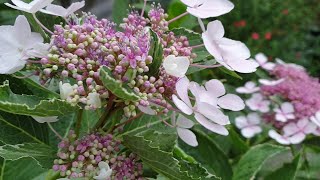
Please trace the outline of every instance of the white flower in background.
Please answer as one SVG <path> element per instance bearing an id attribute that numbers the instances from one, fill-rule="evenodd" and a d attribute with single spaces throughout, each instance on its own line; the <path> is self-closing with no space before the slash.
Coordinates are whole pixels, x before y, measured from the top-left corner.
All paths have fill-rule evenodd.
<path id="1" fill-rule="evenodd" d="M 315 123 L 319 128 L 320 126 L 320 111 L 318 111 L 315 115 L 310 118 L 311 121 Z"/>
<path id="2" fill-rule="evenodd" d="M 138 105 L 138 109 L 142 112 L 149 115 L 156 115 L 157 114 L 155 110 L 153 110 L 150 106 L 146 106 Z"/>
<path id="3" fill-rule="evenodd" d="M 65 100 L 73 94 L 74 92 L 72 85 L 69 83 L 63 83 L 60 81 L 59 85 L 60 95 L 61 99 Z"/>
<path id="4" fill-rule="evenodd" d="M 190 61 L 188 57 L 175 57 L 174 55 L 170 55 L 166 57 L 163 62 L 163 66 L 167 74 L 177 77 L 184 77 L 189 67 L 190 63 Z"/>
<path id="5" fill-rule="evenodd" d="M 243 94 L 251 94 L 256 92 L 260 90 L 260 88 L 255 85 L 257 84 L 251 81 L 247 82 L 244 86 L 245 87 L 240 87 L 236 89 L 236 92 Z"/>
<path id="6" fill-rule="evenodd" d="M 265 113 L 269 112 L 270 108 L 269 109 L 270 102 L 269 100 L 265 100 L 262 94 L 258 93 L 256 93 L 252 95 L 252 97 L 245 102 L 248 107 L 252 110 L 255 111 L 259 111 L 263 113 Z"/>
<path id="7" fill-rule="evenodd" d="M 29 3 L 27 3 L 21 0 L 11 0 L 14 5 L 8 4 L 10 3 L 6 3 L 4 4 L 14 9 L 20 10 L 29 13 L 34 14 L 43 8 L 47 6 L 53 2 L 53 0 L 35 0 Z"/>
<path id="8" fill-rule="evenodd" d="M 4 25 L 6 26 L 0 26 L 0 66 L 0 74 L 11 74 L 23 69 L 26 63 L 26 59 L 28 59 L 27 52 L 33 49 L 35 44 L 42 43 L 43 39 L 39 33 L 35 33 L 31 32 L 30 26 L 25 16 L 20 15 L 16 19 L 14 26 Z"/>
<path id="9" fill-rule="evenodd" d="M 286 122 L 291 119 L 295 119 L 294 111 L 294 107 L 291 103 L 287 102 L 284 103 L 280 105 L 282 106 L 280 108 L 276 108 L 275 107 L 274 112 L 276 112 L 275 118 L 277 121 Z"/>
<path id="10" fill-rule="evenodd" d="M 40 11 L 49 14 L 63 17 L 67 17 L 80 9 L 85 6 L 85 1 L 80 1 L 82 2 L 77 2 L 73 3 L 66 9 L 63 7 L 58 5 L 50 4 L 46 7 L 46 10 L 42 10 Z"/>
<path id="11" fill-rule="evenodd" d="M 273 80 L 264 79 L 260 79 L 259 82 L 260 83 L 263 85 L 270 86 L 274 86 L 279 84 L 285 81 L 285 79 Z"/>
<path id="12" fill-rule="evenodd" d="M 241 116 L 236 118 L 235 121 L 236 126 L 241 130 L 241 134 L 245 137 L 247 138 L 251 138 L 258 134 L 262 132 L 262 128 L 259 126 L 261 121 L 261 120 L 260 116 L 256 113 L 251 113 L 246 116 Z"/>
<path id="13" fill-rule="evenodd" d="M 267 56 L 264 55 L 266 54 L 260 53 L 255 56 L 255 60 L 257 61 L 261 68 L 262 68 L 269 71 L 273 70 L 275 68 L 276 64 L 271 62 L 268 62 L 268 60 Z"/>
<path id="14" fill-rule="evenodd" d="M 32 116 L 33 119 L 40 123 L 48 123 L 57 122 L 58 121 L 58 117 L 56 116 L 48 117 L 44 117 Z"/>
<path id="15" fill-rule="evenodd" d="M 229 12 L 234 8 L 234 4 L 227 0 L 181 0 L 182 2 L 188 6 L 187 11 L 188 12 L 194 16 L 195 16 L 199 18 L 203 18 L 216 17 L 225 14 Z"/>
<path id="16" fill-rule="evenodd" d="M 302 66 L 292 63 L 286 63 L 282 60 L 278 58 L 275 59 L 278 64 L 287 66 L 291 67 L 305 71 L 305 68 Z"/>
<path id="17" fill-rule="evenodd" d="M 99 174 L 98 176 L 94 176 L 93 178 L 97 180 L 105 180 L 111 177 L 112 173 L 112 170 L 108 164 L 108 163 L 101 161 L 98 165 L 100 169 Z"/>
<path id="18" fill-rule="evenodd" d="M 93 93 L 89 93 L 87 99 L 88 99 L 87 101 L 87 105 L 95 109 L 100 108 L 102 106 L 101 101 L 100 95 L 96 92 L 91 92 Z"/>
<path id="19" fill-rule="evenodd" d="M 28 57 L 37 58 L 41 58 L 45 57 L 49 54 L 49 50 L 51 46 L 51 45 L 47 43 L 43 44 L 45 43 L 37 43 L 39 44 L 35 44 L 32 50 L 27 51 L 26 53 Z"/>
<path id="20" fill-rule="evenodd" d="M 203 41 L 206 48 L 210 54 L 214 57 L 216 61 L 230 70 L 236 71 L 242 73 L 251 73 L 257 70 L 257 68 L 259 65 L 258 63 L 252 60 L 247 60 L 250 56 L 250 51 L 244 43 L 226 38 L 224 38 L 224 30 L 223 26 L 221 22 L 217 20 L 209 23 L 207 27 L 207 31 L 202 34 Z"/>
<path id="21" fill-rule="evenodd" d="M 224 95 L 225 91 L 223 84 L 219 81 L 215 80 L 212 80 L 206 83 L 205 87 L 203 87 L 194 82 L 190 83 L 186 77 L 179 80 L 176 85 L 176 88 L 178 96 L 174 95 L 172 97 L 174 104 L 184 113 L 188 115 L 195 114 L 195 118 L 201 125 L 210 130 L 216 133 L 223 135 L 228 135 L 228 132 L 224 125 L 230 124 L 229 118 L 223 114 L 223 112 L 218 108 L 222 108 L 231 110 L 236 111 L 240 110 L 244 108 L 244 104 L 242 100 L 238 96 L 231 94 Z M 196 100 L 194 107 L 192 105 L 188 95 L 189 87 Z"/>
<path id="22" fill-rule="evenodd" d="M 268 135 L 279 143 L 285 145 L 294 144 L 298 144 L 302 142 L 306 137 L 306 135 L 313 133 L 315 130 L 316 132 L 317 127 L 316 125 L 307 119 L 301 119 L 303 120 L 299 120 L 297 123 L 293 122 L 288 124 L 283 127 L 283 135 L 280 134 L 274 130 L 270 130 Z"/>
<path id="23" fill-rule="evenodd" d="M 198 146 L 198 143 L 195 134 L 190 130 L 194 125 L 194 123 L 190 120 L 183 116 L 179 114 L 177 121 L 175 120 L 176 116 L 174 112 L 172 115 L 171 121 L 172 119 L 172 125 L 176 127 L 178 135 L 180 138 L 182 140 L 187 144 L 194 147 Z"/>

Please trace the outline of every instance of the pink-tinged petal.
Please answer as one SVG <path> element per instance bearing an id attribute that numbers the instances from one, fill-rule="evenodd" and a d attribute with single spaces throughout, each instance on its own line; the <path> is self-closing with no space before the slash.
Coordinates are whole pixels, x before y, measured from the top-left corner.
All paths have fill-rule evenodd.
<path id="1" fill-rule="evenodd" d="M 190 63 L 190 61 L 188 57 L 177 57 L 173 55 L 170 55 L 166 57 L 163 63 L 163 66 L 167 74 L 172 75 L 170 76 L 180 77 L 180 78 L 184 77 L 189 67 Z"/>
<path id="2" fill-rule="evenodd" d="M 31 37 L 31 29 L 29 24 L 28 21 L 25 16 L 21 15 L 19 15 L 16 19 L 14 26 L 14 33 L 16 40 L 20 43 L 22 47 L 28 46 L 28 42 L 30 37 Z"/>
<path id="3" fill-rule="evenodd" d="M 172 99 L 174 103 L 177 107 L 177 108 L 183 112 L 184 113 L 188 115 L 191 115 L 193 112 L 192 108 L 186 104 L 186 103 L 182 101 L 175 95 L 174 96 L 173 94 Z"/>
<path id="4" fill-rule="evenodd" d="M 241 129 L 247 127 L 249 124 L 247 118 L 248 117 L 242 116 L 238 116 L 240 117 L 236 117 L 235 120 L 235 124 L 237 128 Z"/>
<path id="5" fill-rule="evenodd" d="M 138 108 L 140 111 L 146 114 L 151 115 L 156 115 L 156 111 L 154 110 L 149 106 L 145 106 L 139 105 Z"/>
<path id="6" fill-rule="evenodd" d="M 244 101 L 238 96 L 233 94 L 226 94 L 226 95 L 219 98 L 217 102 L 220 107 L 224 109 L 227 109 L 233 111 L 239 111 L 244 109 L 245 107 Z"/>
<path id="7" fill-rule="evenodd" d="M 270 135 L 268 136 L 275 140 L 279 143 L 285 145 L 289 145 L 290 143 L 290 141 L 288 140 L 289 139 L 281 135 L 274 130 L 270 130 L 268 134 Z"/>
<path id="8" fill-rule="evenodd" d="M 179 79 L 177 83 L 176 84 L 176 90 L 178 95 L 181 99 L 184 102 L 190 107 L 192 106 L 188 95 L 188 90 L 190 82 L 189 81 L 187 77 L 185 77 L 180 79 Z"/>
<path id="9" fill-rule="evenodd" d="M 20 0 L 11 0 L 13 4 L 14 4 L 19 7 L 27 9 L 31 7 L 31 5 Z"/>
<path id="10" fill-rule="evenodd" d="M 64 8 L 64 7 L 57 5 L 51 4 L 46 7 L 46 11 L 44 11 L 44 13 L 48 12 L 50 12 L 46 14 L 49 14 L 59 16 L 65 17 L 67 14 L 67 9 Z"/>
<path id="11" fill-rule="evenodd" d="M 194 126 L 194 122 L 188 119 L 184 116 L 180 114 L 178 117 L 176 124 L 178 127 L 188 129 L 192 128 Z"/>
<path id="12" fill-rule="evenodd" d="M 286 113 L 287 114 L 295 112 L 294 111 L 294 107 L 291 103 L 287 102 L 286 102 L 282 104 L 281 107 L 282 112 Z"/>
<path id="13" fill-rule="evenodd" d="M 80 1 L 82 2 L 77 2 L 73 3 L 68 7 L 67 12 L 67 16 L 71 15 L 72 14 L 85 6 L 85 1 Z"/>
<path id="14" fill-rule="evenodd" d="M 218 80 L 214 79 L 211 80 L 207 82 L 206 82 L 205 86 L 206 90 L 210 92 L 210 94 L 216 97 L 218 97 L 223 96 L 226 92 L 225 88 L 223 84 L 223 83 Z"/>
<path id="15" fill-rule="evenodd" d="M 261 66 L 265 64 L 268 60 L 267 56 L 266 55 L 262 53 L 257 53 L 259 54 L 255 55 L 255 59 Z"/>
<path id="16" fill-rule="evenodd" d="M 205 89 L 197 83 L 195 82 L 190 82 L 189 87 L 188 87 L 190 91 L 196 99 L 198 102 L 200 99 L 200 94 L 205 91 Z"/>
<path id="17" fill-rule="evenodd" d="M 205 46 L 207 50 L 215 59 L 215 60 L 221 64 L 222 63 L 224 63 L 223 58 L 218 46 L 214 41 L 214 39 L 211 39 L 210 34 L 207 33 L 209 32 L 206 32 L 202 34 L 202 38 Z"/>
<path id="18" fill-rule="evenodd" d="M 231 123 L 230 122 L 228 116 L 224 115 L 219 109 L 211 105 L 206 103 L 200 103 L 202 102 L 198 103 L 197 104 L 197 111 L 215 123 L 222 125 L 226 125 Z"/>
<path id="19" fill-rule="evenodd" d="M 187 144 L 194 147 L 198 146 L 198 144 L 195 134 L 190 130 L 181 128 L 177 128 L 177 131 L 178 135 L 180 138 L 182 140 Z"/>
<path id="20" fill-rule="evenodd" d="M 234 71 L 242 73 L 251 73 L 256 71 L 259 66 L 255 61 L 249 60 L 230 60 L 229 59 L 228 64 Z"/>
<path id="21" fill-rule="evenodd" d="M 12 74 L 24 68 L 26 61 L 25 60 L 21 60 L 21 53 L 17 51 L 10 51 L 10 52 L 3 54 L 0 55 L 0 74 Z"/>
<path id="22" fill-rule="evenodd" d="M 190 7 L 197 7 L 202 4 L 203 4 L 204 0 L 181 0 L 181 2 Z"/>
<path id="23" fill-rule="evenodd" d="M 201 19 L 212 17 L 216 17 L 227 13 L 231 11 L 234 7 L 233 3 L 227 0 L 204 0 L 203 4 L 198 7 L 194 8 L 188 7 L 187 10 L 189 13 L 199 18 L 203 18 Z"/>
<path id="24" fill-rule="evenodd" d="M 286 80 L 284 79 L 280 79 L 275 81 L 271 80 L 264 79 L 260 79 L 259 81 L 262 85 L 273 86 L 277 85 L 283 82 L 284 81 Z"/>
<path id="25" fill-rule="evenodd" d="M 306 119 L 302 119 L 297 122 L 296 126 L 301 129 L 302 129 L 306 126 L 309 125 L 307 124 L 311 122 L 309 120 L 305 118 Z"/>
<path id="26" fill-rule="evenodd" d="M 218 46 L 220 50 L 220 51 L 223 55 L 223 59 L 229 64 L 229 61 L 236 61 L 248 59 L 251 56 L 250 51 L 246 45 L 240 41 L 238 41 L 226 38 L 222 38 L 217 40 Z M 254 61 L 252 61 L 256 64 L 257 64 L 259 64 Z M 256 65 L 258 66 L 260 65 Z"/>
<path id="27" fill-rule="evenodd" d="M 294 134 L 295 134 L 300 131 L 300 130 L 295 123 L 291 122 L 293 123 L 290 123 L 286 125 L 283 127 L 283 131 L 285 136 L 290 136 Z"/>
<path id="28" fill-rule="evenodd" d="M 275 119 L 278 121 L 283 122 L 287 122 L 287 120 L 286 115 L 285 117 L 282 113 L 278 113 L 275 115 Z"/>
<path id="29" fill-rule="evenodd" d="M 320 126 L 320 112 L 317 112 L 314 117 L 313 115 L 310 119 L 313 123 L 315 123 L 319 128 Z"/>
<path id="30" fill-rule="evenodd" d="M 304 133 L 300 132 L 299 133 L 292 135 L 294 136 L 288 137 L 288 138 L 291 144 L 299 144 L 305 139 L 306 135 Z"/>
<path id="31" fill-rule="evenodd" d="M 225 32 L 224 29 L 223 25 L 222 25 L 221 21 L 217 20 L 210 22 L 207 26 L 207 34 L 210 35 L 211 40 L 212 39 L 218 39 L 223 37 Z"/>
<path id="32" fill-rule="evenodd" d="M 260 90 L 260 88 L 255 85 L 257 84 L 251 81 L 250 81 L 246 83 L 244 87 L 240 87 L 236 89 L 236 92 L 244 94 L 249 94 L 254 93 Z"/>
<path id="33" fill-rule="evenodd" d="M 269 71 L 273 70 L 276 66 L 276 64 L 275 63 L 267 62 L 269 63 L 265 63 L 265 64 L 261 66 L 262 68 Z"/>
<path id="34" fill-rule="evenodd" d="M 207 119 L 202 115 L 198 113 L 195 113 L 195 117 L 198 122 L 203 126 L 209 130 L 218 134 L 225 136 L 226 136 L 230 133 L 228 131 L 224 126 L 216 124 L 212 122 Z"/>
<path id="35" fill-rule="evenodd" d="M 34 0 L 29 4 L 31 7 L 30 11 L 33 13 L 35 13 L 43 8 L 47 6 L 53 2 L 53 0 Z"/>
<path id="36" fill-rule="evenodd" d="M 250 113 L 249 115 L 248 113 L 247 120 L 248 118 L 248 123 L 251 125 L 256 125 L 260 124 L 261 120 L 261 118 L 258 113 Z"/>
<path id="37" fill-rule="evenodd" d="M 317 125 L 312 122 L 308 122 L 308 123 L 303 129 L 303 133 L 308 134 L 310 134 L 314 132 L 318 128 Z"/>
<path id="38" fill-rule="evenodd" d="M 262 132 L 262 128 L 258 126 L 252 126 L 244 128 L 241 130 L 241 134 L 246 138 L 252 138 L 253 136 Z"/>

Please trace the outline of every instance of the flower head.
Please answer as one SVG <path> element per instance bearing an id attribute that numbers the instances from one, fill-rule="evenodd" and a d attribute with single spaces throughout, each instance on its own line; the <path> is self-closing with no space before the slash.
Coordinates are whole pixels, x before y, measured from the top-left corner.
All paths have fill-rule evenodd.
<path id="1" fill-rule="evenodd" d="M 234 4 L 227 0 L 181 0 L 182 2 L 188 6 L 187 11 L 188 12 L 193 15 L 199 18 L 203 18 L 216 17 L 225 14 L 229 12 L 234 8 Z"/>
<path id="2" fill-rule="evenodd" d="M 264 113 L 269 112 L 270 108 L 269 109 L 270 102 L 269 100 L 265 100 L 263 95 L 259 93 L 256 93 L 252 95 L 252 97 L 245 102 L 248 107 L 252 110 L 255 111 L 259 111 Z"/>
<path id="3" fill-rule="evenodd" d="M 241 129 L 241 133 L 244 137 L 249 138 L 251 138 L 257 134 L 261 133 L 262 132 L 262 128 L 259 126 L 261 121 L 261 120 L 260 116 L 256 113 L 251 113 L 246 116 L 248 117 L 242 116 L 238 117 L 235 119 L 235 123 L 238 128 Z"/>
<path id="4" fill-rule="evenodd" d="M 243 73 L 250 73 L 256 71 L 257 67 L 259 66 L 256 62 L 251 60 L 247 60 L 250 56 L 250 52 L 246 45 L 239 41 L 232 40 L 224 37 L 224 30 L 223 26 L 221 22 L 217 20 L 209 23 L 207 29 L 207 31 L 202 34 L 203 41 L 206 48 L 211 55 L 214 56 L 215 60 L 227 68 L 231 70 Z"/>
<path id="5" fill-rule="evenodd" d="M 275 107 L 274 112 L 276 112 L 276 114 L 275 119 L 282 122 L 286 122 L 291 119 L 294 119 L 295 118 L 294 111 L 294 107 L 291 103 L 287 102 L 284 103 L 280 105 L 282 106 L 280 108 L 276 108 Z"/>
<path id="6" fill-rule="evenodd" d="M 8 4 L 10 3 L 6 3 L 4 4 L 14 9 L 20 10 L 28 13 L 32 13 L 33 14 L 37 12 L 43 8 L 47 6 L 53 2 L 53 0 L 33 0 L 33 1 L 29 3 L 25 3 L 24 1 L 20 0 L 11 0 L 14 5 Z"/>
<path id="7" fill-rule="evenodd" d="M 260 88 L 255 85 L 257 84 L 251 81 L 250 81 L 246 83 L 244 87 L 240 87 L 236 89 L 236 92 L 244 94 L 251 94 L 256 92 L 260 90 Z"/>

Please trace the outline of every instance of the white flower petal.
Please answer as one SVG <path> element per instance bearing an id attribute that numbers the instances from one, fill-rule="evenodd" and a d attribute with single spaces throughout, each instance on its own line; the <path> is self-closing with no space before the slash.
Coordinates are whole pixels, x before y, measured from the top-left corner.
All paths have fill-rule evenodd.
<path id="1" fill-rule="evenodd" d="M 291 144 L 299 144 L 305 139 L 306 135 L 304 133 L 300 132 L 299 133 L 292 135 L 294 136 L 288 137 L 288 138 Z"/>
<path id="2" fill-rule="evenodd" d="M 255 59 L 261 66 L 265 64 L 268 60 L 268 59 L 266 55 L 262 53 L 259 53 L 255 55 Z"/>
<path id="3" fill-rule="evenodd" d="M 251 138 L 255 136 L 255 135 L 260 133 L 262 132 L 262 128 L 258 126 L 252 126 L 244 128 L 241 130 L 241 134 L 246 138 Z"/>
<path id="4" fill-rule="evenodd" d="M 198 122 L 203 126 L 209 130 L 218 134 L 225 136 L 226 136 L 230 133 L 228 131 L 224 126 L 216 124 L 208 120 L 202 115 L 198 113 L 195 113 L 195 117 Z"/>
<path id="5" fill-rule="evenodd" d="M 228 116 L 224 115 L 219 109 L 209 104 L 200 102 L 201 103 L 197 103 L 197 111 L 207 118 L 214 122 L 215 123 L 221 125 L 225 125 L 230 124 L 230 122 Z"/>
<path id="6" fill-rule="evenodd" d="M 97 180 L 105 180 L 111 177 L 112 173 L 112 168 L 111 170 L 108 164 L 108 163 L 101 161 L 98 165 L 100 169 L 99 175 L 97 176 L 92 177 Z"/>
<path id="7" fill-rule="evenodd" d="M 228 65 L 235 71 L 242 73 L 251 73 L 256 71 L 259 66 L 259 64 L 254 61 L 250 60 L 230 60 L 229 62 L 228 60 Z"/>
<path id="8" fill-rule="evenodd" d="M 100 95 L 96 92 L 92 92 L 94 93 L 89 93 L 87 99 L 88 97 L 87 104 L 87 105 L 92 106 L 94 108 L 100 108 L 102 106 L 101 101 Z"/>
<path id="9" fill-rule="evenodd" d="M 241 129 L 247 127 L 249 124 L 247 118 L 248 117 L 242 116 L 238 116 L 240 117 L 236 117 L 235 120 L 235 124 L 237 128 Z"/>
<path id="10" fill-rule="evenodd" d="M 289 113 L 293 113 L 294 111 L 294 106 L 290 103 L 288 102 L 284 102 L 286 103 L 281 104 L 281 108 L 282 112 L 288 114 Z"/>
<path id="11" fill-rule="evenodd" d="M 223 37 L 225 32 L 224 28 L 221 22 L 222 21 L 216 20 L 211 22 L 207 25 L 208 30 L 207 31 L 207 32 L 210 37 L 214 39 L 218 39 Z"/>
<path id="12" fill-rule="evenodd" d="M 206 82 L 205 87 L 208 92 L 209 90 L 209 93 L 215 97 L 218 97 L 223 96 L 226 92 L 225 88 L 222 82 L 218 81 L 220 80 L 212 79 L 214 80 L 209 80 L 211 81 Z"/>
<path id="13" fill-rule="evenodd" d="M 193 112 L 192 108 L 186 104 L 186 103 L 182 101 L 175 95 L 174 96 L 173 94 L 172 99 L 174 103 L 177 107 L 177 108 L 183 112 L 184 113 L 188 115 L 191 115 Z"/>
<path id="14" fill-rule="evenodd" d="M 285 145 L 289 145 L 290 143 L 290 141 L 288 140 L 289 139 L 281 135 L 274 130 L 270 130 L 269 133 L 268 133 L 271 138 L 275 140 L 279 143 Z"/>
<path id="15" fill-rule="evenodd" d="M 176 124 L 178 127 L 188 129 L 192 128 L 194 126 L 194 122 L 190 120 L 183 116 L 184 115 L 179 114 Z"/>
<path id="16" fill-rule="evenodd" d="M 177 128 L 177 131 L 178 135 L 181 139 L 182 140 L 187 144 L 194 147 L 198 146 L 198 144 L 195 134 L 190 130 L 181 128 Z"/>
<path id="17" fill-rule="evenodd" d="M 218 104 L 221 108 L 230 110 L 235 111 L 239 111 L 245 108 L 245 106 L 244 102 L 239 96 L 232 94 L 227 94 L 219 98 L 217 102 Z"/>
<path id="18" fill-rule="evenodd" d="M 261 118 L 258 113 L 250 113 L 249 115 L 248 113 L 247 120 L 248 118 L 248 123 L 251 125 L 256 125 L 260 124 L 261 120 Z"/>
<path id="19" fill-rule="evenodd" d="M 168 58 L 167 56 L 163 62 L 163 66 L 167 74 L 177 77 L 184 77 L 189 67 L 190 63 L 190 61 L 188 57 L 176 57 L 173 55 L 169 55 Z"/>
<path id="20" fill-rule="evenodd" d="M 285 79 L 281 79 L 277 80 L 273 81 L 275 80 L 260 79 L 259 82 L 264 85 L 270 86 L 274 86 L 279 84 L 283 82 Z"/>
<path id="21" fill-rule="evenodd" d="M 186 77 L 179 79 L 177 83 L 176 84 L 176 90 L 178 95 L 181 99 L 184 102 L 190 107 L 191 107 L 191 103 L 188 95 L 188 90 L 190 82 L 189 81 L 187 77 Z"/>
<path id="22" fill-rule="evenodd" d="M 227 0 L 204 0 L 203 4 L 198 7 L 188 7 L 187 10 L 189 13 L 199 18 L 203 18 L 216 17 L 227 13 L 231 11 L 234 7 L 233 3 Z"/>
<path id="23" fill-rule="evenodd" d="M 67 83 L 62 83 L 60 80 L 59 87 L 60 91 L 60 95 L 61 99 L 65 100 L 66 99 L 74 93 L 73 90 L 73 86 L 72 88 L 71 84 Z"/>

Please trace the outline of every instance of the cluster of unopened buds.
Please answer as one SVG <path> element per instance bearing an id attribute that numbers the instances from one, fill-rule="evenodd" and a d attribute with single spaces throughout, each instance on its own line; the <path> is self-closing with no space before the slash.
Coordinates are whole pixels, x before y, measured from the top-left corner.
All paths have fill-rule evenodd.
<path id="1" fill-rule="evenodd" d="M 254 82 L 251 81 L 246 83 L 245 86 L 237 89 L 237 93 L 248 94 L 252 94 L 251 98 L 246 100 L 246 104 L 252 112 L 246 116 L 236 117 L 236 126 L 240 129 L 243 136 L 247 138 L 251 138 L 263 131 L 263 125 L 271 125 L 273 128 L 268 133 L 271 138 L 275 139 L 278 143 L 286 145 L 291 144 L 299 144 L 309 135 L 314 134 L 312 135 L 320 136 L 320 86 L 319 79 L 310 77 L 303 67 L 295 64 L 287 64 L 278 58 L 276 63 L 268 62 L 268 58 L 263 54 L 261 53 L 256 55 L 256 60 L 262 68 L 266 70 L 273 79 L 272 80 L 264 79 L 259 80 L 260 85 L 259 86 Z"/>
<path id="2" fill-rule="evenodd" d="M 90 134 L 85 136 L 80 139 L 77 139 L 77 135 L 72 131 L 70 131 L 68 137 L 63 140 L 59 143 L 59 152 L 57 153 L 58 159 L 54 160 L 53 170 L 60 173 L 60 177 L 69 179 L 80 178 L 103 180 L 110 179 L 120 180 L 127 179 L 141 179 L 142 171 L 142 164 L 134 153 L 130 153 L 120 152 L 121 144 L 121 140 L 115 140 L 111 134 L 101 135 L 103 134 Z"/>
<path id="3" fill-rule="evenodd" d="M 93 109 L 105 108 L 109 112 L 115 103 L 118 107 L 123 107 L 123 114 L 129 118 L 134 118 L 138 116 L 138 111 L 151 115 L 166 115 L 170 110 L 181 114 L 177 122 L 173 119 L 173 126 L 177 128 L 179 136 L 190 145 L 197 146 L 196 136 L 189 129 L 192 121 L 182 116 L 182 114 L 191 115 L 204 127 L 216 133 L 223 135 L 229 135 L 225 125 L 229 124 L 229 118 L 221 110 L 225 109 L 235 111 L 240 111 L 245 107 L 244 103 L 237 95 L 227 94 L 223 84 L 218 80 L 214 79 L 206 82 L 204 86 L 189 81 L 186 74 L 190 66 L 201 68 L 214 68 L 222 66 L 230 71 L 234 71 L 242 73 L 250 73 L 255 71 L 260 64 L 250 59 L 250 51 L 242 42 L 229 39 L 224 37 L 225 32 L 222 23 L 218 20 L 209 23 L 206 28 L 202 19 L 220 16 L 229 12 L 235 7 L 229 0 L 180 0 L 187 6 L 187 12 L 167 21 L 168 16 L 160 6 L 153 4 L 149 13 L 144 16 L 145 8 L 139 13 L 133 9 L 118 27 L 122 29 L 121 31 L 116 30 L 117 24 L 105 19 L 98 20 L 94 15 L 84 13 L 80 16 L 73 13 L 84 6 L 84 1 L 75 3 L 66 9 L 60 6 L 51 4 L 52 0 L 44 0 L 34 1 L 29 4 L 15 0 L 14 5 L 6 3 L 10 7 L 26 12 L 31 13 L 38 24 L 51 35 L 50 44 L 44 44 L 40 34 L 31 32 L 30 26 L 25 16 L 18 16 L 14 26 L 0 26 L 5 33 L 0 34 L 11 38 L 9 42 L 0 52 L 7 52 L 1 57 L 0 74 L 11 74 L 23 69 L 28 63 L 26 70 L 33 71 L 32 75 L 38 75 L 40 83 L 45 86 L 53 80 L 58 80 L 61 98 L 72 104 L 88 110 Z M 168 28 L 169 24 L 188 14 L 197 17 L 203 34 L 197 34 L 202 38 L 203 44 L 190 46 L 187 35 L 177 35 Z M 136 100 L 123 99 L 111 89 L 104 84 L 101 72 L 104 68 L 111 72 L 113 83 L 118 83 L 122 87 L 129 87 Z M 48 14 L 62 17 L 67 21 L 55 26 L 53 33 L 39 21 L 35 15 L 38 11 Z M 197 56 L 192 50 L 203 47 L 208 51 L 208 57 L 213 56 L 218 64 L 210 65 L 196 64 L 192 62 Z M 7 43 L 6 38 L 0 38 L 0 44 Z M 189 90 L 194 97 L 189 98 Z M 22 42 L 18 44 L 14 42 Z"/>

